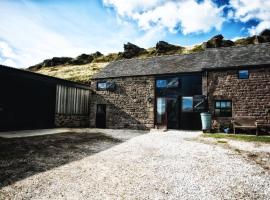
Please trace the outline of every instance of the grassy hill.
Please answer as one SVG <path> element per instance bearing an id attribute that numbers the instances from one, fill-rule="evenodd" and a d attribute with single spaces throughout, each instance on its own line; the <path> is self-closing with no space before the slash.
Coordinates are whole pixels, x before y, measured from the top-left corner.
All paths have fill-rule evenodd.
<path id="1" fill-rule="evenodd" d="M 28 70 L 47 75 L 73 81 L 89 84 L 91 76 L 96 73 L 103 68 L 110 62 L 124 59 L 137 58 L 147 58 L 155 56 L 178 54 L 186 54 L 203 51 L 208 48 L 213 48 L 233 46 L 237 46 L 253 44 L 257 43 L 270 42 L 270 30 L 266 29 L 259 35 L 251 36 L 253 37 L 242 38 L 235 41 L 228 40 L 224 40 L 222 35 L 217 35 L 213 37 L 208 41 L 201 44 L 190 47 L 184 47 L 173 45 L 163 41 L 159 41 L 156 46 L 151 48 L 145 49 L 139 47 L 131 43 L 124 44 L 124 52 L 112 53 L 104 55 L 98 52 L 91 54 L 82 54 L 75 58 L 65 57 L 55 57 L 51 59 L 44 60 L 43 62 L 38 64 L 34 66 L 29 67 Z"/>
<path id="2" fill-rule="evenodd" d="M 101 69 L 109 63 L 106 62 L 102 62 L 98 63 L 92 63 L 81 65 L 60 65 L 52 67 L 44 67 L 40 69 L 35 71 L 35 72 L 55 77 L 73 81 L 87 84 L 88 83 L 90 82 L 90 79 L 94 73 L 95 73 Z"/>

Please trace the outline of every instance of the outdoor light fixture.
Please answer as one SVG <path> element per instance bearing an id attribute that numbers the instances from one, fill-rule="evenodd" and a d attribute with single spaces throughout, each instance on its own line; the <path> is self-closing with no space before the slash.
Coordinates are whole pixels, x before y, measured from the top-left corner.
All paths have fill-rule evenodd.
<path id="1" fill-rule="evenodd" d="M 149 103 L 152 103 L 153 99 L 152 97 L 148 97 L 147 100 Z"/>

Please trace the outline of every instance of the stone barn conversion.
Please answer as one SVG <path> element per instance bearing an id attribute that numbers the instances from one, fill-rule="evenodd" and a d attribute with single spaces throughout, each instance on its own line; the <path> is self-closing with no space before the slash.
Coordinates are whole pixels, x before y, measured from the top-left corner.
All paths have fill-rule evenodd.
<path id="1" fill-rule="evenodd" d="M 58 127 L 89 127 L 89 109 L 90 91 L 88 86 L 69 81 L 64 80 L 43 75 L 4 66 L 0 66 L 0 130 L 2 131 L 26 129 L 40 129 Z"/>
<path id="2" fill-rule="evenodd" d="M 0 104 L 0 130 L 9 130 L 63 127 L 91 127 L 121 129 L 125 128 L 134 129 L 148 129 L 155 128 L 197 130 L 201 129 L 200 113 L 208 111 L 212 114 L 214 125 L 219 128 L 231 128 L 237 118 L 246 118 L 246 122 L 252 120 L 263 127 L 269 127 L 270 121 L 270 43 L 260 43 L 262 44 L 207 49 L 203 52 L 181 55 L 158 56 L 144 59 L 131 59 L 112 62 L 92 77 L 90 86 L 8 67 L 0 66 L 0 89 L 1 93 Z"/>
<path id="3" fill-rule="evenodd" d="M 231 119 L 239 117 L 249 117 L 264 125 L 270 124 L 270 43 L 262 43 L 253 45 L 234 47 L 229 47 L 208 49 L 202 52 L 184 55 L 177 55 L 163 56 L 144 59 L 138 59 L 122 60 L 111 63 L 98 73 L 92 78 L 91 88 L 93 92 L 90 103 L 90 126 L 104 128 L 123 128 L 142 129 L 159 128 L 180 129 L 197 130 L 201 129 L 200 114 L 202 112 L 209 111 L 212 115 L 215 122 L 221 127 L 231 127 Z"/>

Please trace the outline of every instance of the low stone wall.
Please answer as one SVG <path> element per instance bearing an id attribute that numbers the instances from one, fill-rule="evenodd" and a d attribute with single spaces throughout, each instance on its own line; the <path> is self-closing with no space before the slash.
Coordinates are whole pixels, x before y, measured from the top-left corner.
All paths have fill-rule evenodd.
<path id="1" fill-rule="evenodd" d="M 72 115 L 56 114 L 55 117 L 55 126 L 58 127 L 88 127 L 89 125 L 89 116 L 83 115 Z"/>
<path id="2" fill-rule="evenodd" d="M 238 70 L 231 70 L 209 71 L 207 77 L 205 73 L 203 80 L 203 86 L 204 94 L 208 94 L 209 102 L 209 108 L 214 117 L 214 119 L 221 123 L 221 125 L 227 126 L 230 125 L 231 118 L 227 117 L 220 117 L 218 118 L 214 116 L 214 104 L 215 100 L 232 100 L 232 117 L 251 116 L 256 118 L 260 123 L 265 124 L 270 124 L 270 67 L 263 68 L 249 68 L 249 79 L 238 79 Z"/>
<path id="3" fill-rule="evenodd" d="M 146 130 L 154 127 L 154 107 L 155 91 L 154 87 L 155 81 L 154 77 L 144 76 L 146 77 L 127 77 L 110 79 L 106 79 L 105 81 L 114 82 L 116 85 L 116 89 L 113 91 L 96 91 L 96 85 L 99 80 L 93 80 L 91 87 L 95 94 L 93 94 L 91 98 L 90 109 L 90 127 L 96 127 L 96 110 L 97 104 L 106 104 L 106 128 L 119 129 L 127 128 L 130 129 L 142 129 Z"/>

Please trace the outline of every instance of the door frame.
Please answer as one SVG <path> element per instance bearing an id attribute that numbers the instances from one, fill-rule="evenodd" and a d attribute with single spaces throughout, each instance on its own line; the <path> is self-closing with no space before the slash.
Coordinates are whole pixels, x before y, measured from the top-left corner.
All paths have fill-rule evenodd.
<path id="1" fill-rule="evenodd" d="M 179 129 L 180 127 L 181 108 L 182 104 L 181 106 L 181 101 L 178 99 L 182 99 L 179 97 L 156 97 L 155 100 L 155 108 L 154 110 L 155 114 L 154 112 L 155 120 L 155 126 L 160 129 L 168 129 L 168 120 L 169 122 L 168 116 L 169 112 L 168 114 L 168 101 L 171 100 L 175 99 L 178 104 L 178 109 L 177 124 L 177 128 L 175 129 Z M 164 98 L 165 100 L 165 111 L 164 115 L 165 115 L 164 119 L 164 123 L 160 124 L 157 123 L 157 99 L 160 98 Z"/>
<path id="2" fill-rule="evenodd" d="M 105 104 L 96 104 L 96 116 L 95 120 L 96 128 L 106 128 L 107 126 L 107 105 Z M 101 123 L 105 125 L 103 127 L 103 125 L 99 127 L 98 126 L 97 120 L 98 122 L 97 118 L 98 120 L 98 113 L 99 115 L 98 110 L 98 106 L 105 106 L 103 107 L 104 109 L 104 123 Z"/>

